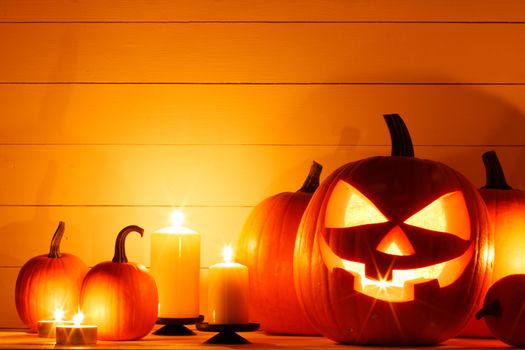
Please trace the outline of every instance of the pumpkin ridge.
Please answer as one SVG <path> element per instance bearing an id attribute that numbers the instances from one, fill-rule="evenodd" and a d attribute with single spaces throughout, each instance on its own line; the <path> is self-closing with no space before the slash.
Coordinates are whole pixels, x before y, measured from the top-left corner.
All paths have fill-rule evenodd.
<path id="1" fill-rule="evenodd" d="M 238 261 L 248 266 L 250 270 L 250 312 L 254 312 L 252 317 L 260 322 L 262 330 L 270 333 L 287 334 L 319 334 L 309 322 L 299 303 L 296 293 L 293 274 L 293 252 L 295 245 L 297 229 L 307 204 L 318 185 L 319 172 L 322 167 L 314 161 L 301 189 L 294 191 L 281 192 L 265 199 L 256 205 L 242 227 L 238 247 Z"/>
<path id="2" fill-rule="evenodd" d="M 270 205 L 264 212 L 261 212 L 263 218 L 269 214 L 273 216 L 278 215 L 283 208 L 283 198 L 286 193 L 280 193 L 269 198 Z M 259 285 L 255 288 L 260 296 L 259 301 L 263 301 L 264 305 L 258 305 L 258 312 L 265 321 L 267 319 L 269 311 L 264 304 L 268 303 L 268 288 Z M 263 241 L 272 241 L 272 237 L 269 235 L 259 235 L 259 240 L 256 259 L 257 270 L 260 270 L 261 261 L 265 261 L 267 253 L 259 247 L 269 246 Z M 275 227 L 276 219 L 265 220 L 261 228 L 260 232 L 282 232 Z M 268 274 L 269 267 L 265 267 L 263 271 L 257 271 L 257 275 Z M 273 261 L 271 266 L 274 266 L 279 262 Z M 284 237 L 281 234 L 279 238 Z M 259 281 L 263 280 L 258 278 Z"/>
<path id="3" fill-rule="evenodd" d="M 280 249 L 278 255 L 279 257 L 285 257 L 286 264 L 291 269 L 291 273 L 287 268 L 287 272 L 291 274 L 293 280 L 293 255 L 286 256 L 288 252 L 287 241 L 290 240 L 285 230 L 291 225 L 285 218 L 289 216 L 293 217 L 297 211 L 297 204 L 303 201 L 303 199 L 292 195 L 286 197 L 288 197 L 284 206 L 280 212 L 281 218 L 279 228 L 276 232 L 280 232 L 278 246 Z M 293 305 L 296 307 L 299 306 L 297 299 L 293 300 L 287 300 L 285 307 L 289 307 Z M 279 318 L 282 319 L 286 319 L 291 316 L 288 312 L 284 312 L 281 308 Z M 276 292 L 277 300 L 284 300 L 278 292 L 282 292 L 279 288 Z M 284 262 L 282 258 L 274 265 L 277 267 Z M 295 244 L 297 230 L 296 228 L 292 248 Z M 293 293 L 295 294 L 295 287 L 293 284 L 289 287 L 293 289 Z M 282 275 L 282 271 L 277 271 L 276 274 Z M 289 291 L 285 291 L 285 295 L 289 293 Z M 305 202 L 309 202 L 307 198 Z"/>

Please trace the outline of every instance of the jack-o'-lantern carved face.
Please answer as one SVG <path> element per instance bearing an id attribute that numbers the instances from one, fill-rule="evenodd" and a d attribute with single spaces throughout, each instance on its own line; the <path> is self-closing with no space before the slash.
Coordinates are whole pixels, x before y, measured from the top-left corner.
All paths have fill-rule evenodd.
<path id="1" fill-rule="evenodd" d="M 413 212 L 405 212 L 393 218 L 386 217 L 379 208 L 363 193 L 347 182 L 339 179 L 327 203 L 324 234 L 318 239 L 323 260 L 329 269 L 341 268 L 354 275 L 354 290 L 377 299 L 393 302 L 409 301 L 414 299 L 414 285 L 437 280 L 439 287 L 445 287 L 457 280 L 472 257 L 473 247 L 470 241 L 470 221 L 462 191 L 453 191 L 442 195 Z"/>
<path id="2" fill-rule="evenodd" d="M 386 115 L 385 119 L 392 137 L 392 155 L 369 157 L 342 165 L 322 181 L 305 210 L 297 234 L 294 253 L 294 279 L 298 298 L 310 321 L 322 335 L 341 343 L 395 345 L 413 345 L 436 344 L 458 334 L 474 311 L 487 282 L 487 272 L 490 266 L 491 244 L 487 210 L 475 186 L 457 171 L 442 163 L 415 157 L 411 141 L 406 127 L 398 115 Z"/>

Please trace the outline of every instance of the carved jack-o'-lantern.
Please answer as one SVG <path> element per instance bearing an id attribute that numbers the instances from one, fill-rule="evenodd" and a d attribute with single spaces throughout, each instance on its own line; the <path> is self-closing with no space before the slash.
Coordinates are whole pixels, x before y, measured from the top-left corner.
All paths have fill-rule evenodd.
<path id="1" fill-rule="evenodd" d="M 344 165 L 325 179 L 313 197 L 303 217 L 296 242 L 294 266 L 298 296 L 313 325 L 324 335 L 338 342 L 370 344 L 409 345 L 438 343 L 456 335 L 472 314 L 485 286 L 490 254 L 489 228 L 486 209 L 475 187 L 459 173 L 446 165 L 433 161 L 415 158 L 410 138 L 404 124 L 398 115 L 387 115 L 386 119 L 392 136 L 393 150 L 391 157 L 372 157 Z"/>

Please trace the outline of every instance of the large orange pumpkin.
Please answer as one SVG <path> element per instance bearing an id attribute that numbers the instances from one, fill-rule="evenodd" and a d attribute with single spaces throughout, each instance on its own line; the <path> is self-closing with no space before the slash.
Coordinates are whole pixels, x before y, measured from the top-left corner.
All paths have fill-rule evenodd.
<path id="1" fill-rule="evenodd" d="M 238 245 L 236 260 L 249 267 L 249 295 L 250 317 L 261 324 L 261 329 L 270 333 L 303 334 L 317 334 L 305 316 L 298 302 L 293 281 L 293 254 L 297 229 L 303 213 L 313 193 L 319 185 L 319 179 L 322 168 L 320 164 L 314 162 L 303 186 L 296 192 L 283 192 L 266 199 L 255 207 L 242 228 Z"/>
<path id="2" fill-rule="evenodd" d="M 299 299 L 312 324 L 326 337 L 341 343 L 398 345 L 436 344 L 457 335 L 472 315 L 485 287 L 491 240 L 486 208 L 476 188 L 461 174 L 442 163 L 414 157 L 412 142 L 406 126 L 398 115 L 385 115 L 392 140 L 392 155 L 367 158 L 343 165 L 324 180 L 313 196 L 302 218 L 296 242 L 294 263 L 295 281 Z"/>
<path id="3" fill-rule="evenodd" d="M 60 244 L 64 233 L 65 223 L 60 221 L 51 241 L 50 249 L 48 254 L 40 255 L 32 258 L 23 265 L 18 275 L 15 290 L 15 300 L 17 311 L 24 324 L 28 326 L 31 332 L 36 332 L 38 320 L 53 320 L 55 311 L 61 310 L 66 318 L 70 319 L 78 309 L 79 298 L 82 281 L 88 270 L 86 264 L 79 258 L 74 255 L 60 252 Z"/>
<path id="4" fill-rule="evenodd" d="M 499 160 L 495 151 L 490 151 L 483 154 L 482 158 L 484 163 L 486 175 L 486 185 L 480 189 L 480 193 L 486 204 L 494 233 L 494 263 L 491 281 L 492 283 L 508 275 L 525 273 L 525 191 L 513 189 L 507 182 Z M 463 336 L 480 337 L 491 337 L 492 334 L 483 321 L 472 319 L 462 333 Z"/>
<path id="5" fill-rule="evenodd" d="M 117 237 L 115 247 L 115 253 L 112 261 L 103 262 L 96 265 L 89 271 L 84 280 L 81 292 L 81 309 L 85 316 L 85 323 L 98 325 L 98 338 L 104 340 L 133 340 L 142 338 L 152 330 L 157 319 L 158 307 L 158 293 L 154 279 L 143 265 L 129 262 L 125 252 L 125 239 L 129 233 L 135 231 L 143 235 L 143 229 L 137 226 L 128 226 L 121 230 Z"/>

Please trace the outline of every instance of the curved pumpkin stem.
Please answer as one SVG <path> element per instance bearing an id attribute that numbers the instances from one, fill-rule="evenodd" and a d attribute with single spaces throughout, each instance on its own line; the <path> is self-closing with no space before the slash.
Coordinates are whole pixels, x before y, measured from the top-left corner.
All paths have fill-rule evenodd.
<path id="1" fill-rule="evenodd" d="M 314 161 L 313 161 L 308 175 L 304 183 L 300 189 L 296 192 L 313 193 L 314 193 L 317 188 L 318 188 L 320 180 L 320 175 L 322 171 L 322 165 Z"/>
<path id="2" fill-rule="evenodd" d="M 52 238 L 49 251 L 48 258 L 61 258 L 60 247 L 61 240 L 63 236 L 65 228 L 65 222 L 60 220 L 57 228 Z"/>
<path id="3" fill-rule="evenodd" d="M 404 122 L 399 114 L 385 114 L 384 117 L 388 127 L 391 139 L 392 147 L 391 156 L 397 156 L 414 157 L 414 150 L 411 138 L 408 130 Z"/>
<path id="4" fill-rule="evenodd" d="M 485 167 L 486 177 L 486 185 L 481 188 L 483 189 L 491 189 L 512 190 L 512 188 L 507 182 L 505 178 L 504 172 L 495 151 L 491 150 L 492 151 L 485 152 L 482 156 L 483 162 Z"/>
<path id="5" fill-rule="evenodd" d="M 142 237 L 144 232 L 143 228 L 135 225 L 131 225 L 122 229 L 117 236 L 115 246 L 115 252 L 113 257 L 112 262 L 117 263 L 127 263 L 128 261 L 125 251 L 125 242 L 127 235 L 131 232 L 138 232 Z"/>
<path id="6" fill-rule="evenodd" d="M 475 318 L 478 320 L 486 316 L 498 316 L 501 312 L 501 306 L 500 301 L 496 300 L 491 303 L 483 306 L 475 315 Z"/>

